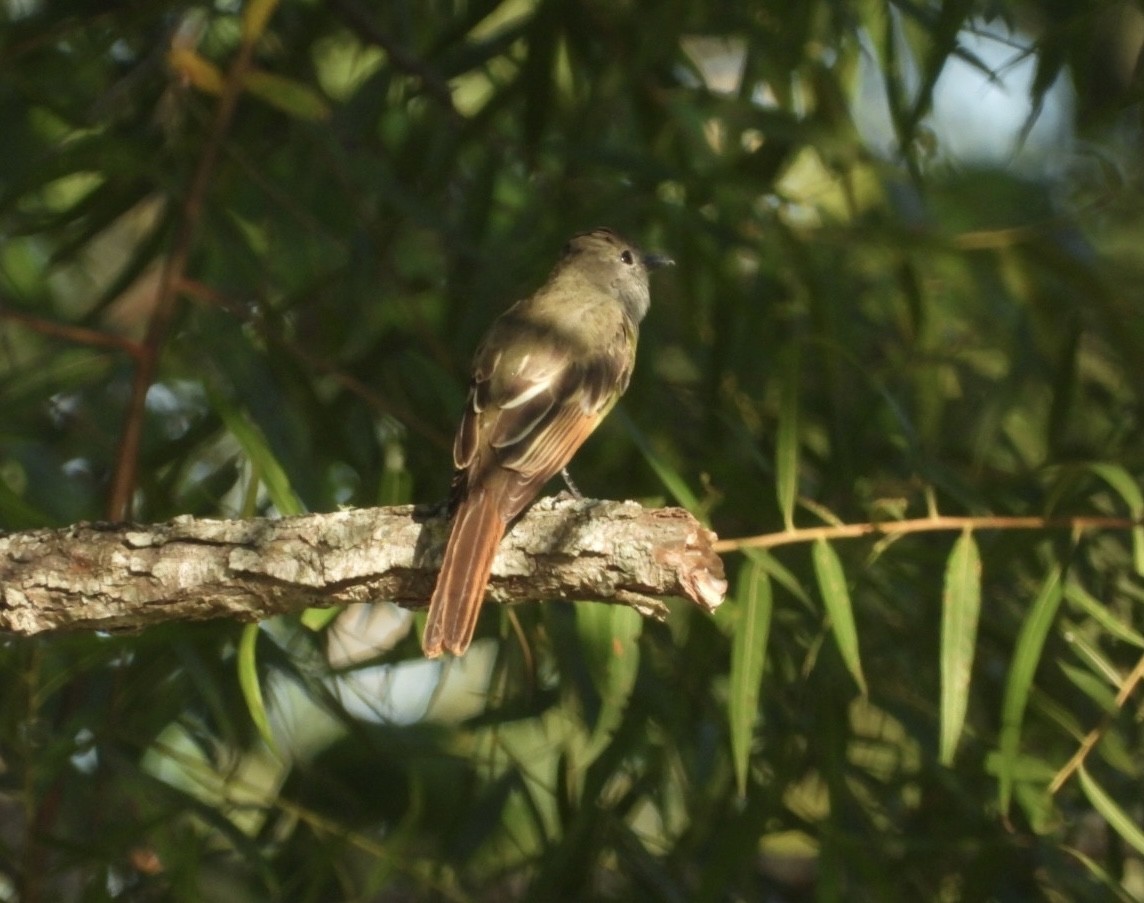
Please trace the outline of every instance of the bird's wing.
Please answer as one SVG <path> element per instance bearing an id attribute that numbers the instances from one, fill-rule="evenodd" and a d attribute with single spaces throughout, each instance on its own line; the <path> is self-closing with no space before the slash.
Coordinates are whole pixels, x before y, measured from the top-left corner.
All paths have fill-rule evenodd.
<path id="1" fill-rule="evenodd" d="M 634 354 L 634 337 L 625 326 L 613 339 L 588 352 L 552 338 L 536 336 L 524 352 L 509 350 L 490 355 L 479 355 L 469 398 L 455 442 L 454 459 L 459 471 L 472 466 L 483 448 L 492 451 L 492 462 L 516 473 L 505 501 L 506 516 L 512 516 L 531 500 L 545 482 L 562 469 L 626 387 Z"/>

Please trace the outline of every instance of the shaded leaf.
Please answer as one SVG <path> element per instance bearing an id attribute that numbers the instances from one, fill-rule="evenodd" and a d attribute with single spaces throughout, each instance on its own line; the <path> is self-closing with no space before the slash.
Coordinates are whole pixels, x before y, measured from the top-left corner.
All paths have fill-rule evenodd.
<path id="1" fill-rule="evenodd" d="M 222 95 L 225 80 L 223 74 L 214 64 L 190 48 L 180 46 L 172 49 L 168 55 L 168 63 L 178 76 L 203 92 L 215 95 Z"/>
<path id="2" fill-rule="evenodd" d="M 688 485 L 683 476 L 653 449 L 645 434 L 636 427 L 633 421 L 618 408 L 610 415 L 619 419 L 625 426 L 629 434 L 636 443 L 641 453 L 668 491 L 678 503 L 698 518 L 703 519 L 702 507 L 698 498 Z"/>
<path id="3" fill-rule="evenodd" d="M 1128 813 L 1118 805 L 1114 799 L 1089 773 L 1083 765 L 1078 768 L 1077 774 L 1086 797 L 1114 831 L 1140 855 L 1144 855 L 1144 833 Z"/>
<path id="4" fill-rule="evenodd" d="M 1002 706 L 997 767 L 999 782 L 999 807 L 1003 813 L 1008 811 L 1019 754 L 1021 729 L 1035 673 L 1047 635 L 1055 617 L 1062 595 L 1060 565 L 1054 565 L 1047 574 L 1022 626 L 1011 661 Z"/>
<path id="5" fill-rule="evenodd" d="M 1072 579 L 1067 584 L 1064 590 L 1065 597 L 1074 605 L 1095 621 L 1107 632 L 1118 639 L 1140 648 L 1144 648 L 1144 637 L 1112 613 L 1105 604 L 1090 594 L 1076 579 Z"/>
<path id="6" fill-rule="evenodd" d="M 245 43 L 254 43 L 263 33 L 267 23 L 278 5 L 278 0 L 246 0 L 243 8 L 242 21 L 242 37 Z"/>
<path id="7" fill-rule="evenodd" d="M 1109 484 L 1125 501 L 1133 518 L 1138 521 L 1144 519 L 1144 493 L 1137 482 L 1124 466 L 1116 464 L 1102 463 L 1087 464 L 1088 469 Z M 1137 574 L 1144 576 L 1144 524 L 1132 528 L 1133 561 Z"/>
<path id="8" fill-rule="evenodd" d="M 736 783 L 740 796 L 745 796 L 754 731 L 759 715 L 758 706 L 773 604 L 770 579 L 758 563 L 753 562 L 743 568 L 735 598 L 735 616 L 732 622 L 731 660 L 728 689 L 728 716 L 732 757 Z"/>
<path id="9" fill-rule="evenodd" d="M 842 565 L 832 546 L 824 539 L 817 539 L 813 547 L 813 561 L 817 581 L 831 624 L 833 635 L 847 667 L 864 695 L 868 692 L 861 665 L 857 632 L 851 601 Z"/>
<path id="10" fill-rule="evenodd" d="M 575 606 L 577 626 L 589 672 L 601 702 L 596 722 L 592 727 L 592 736 L 586 761 L 591 761 L 602 749 L 621 722 L 635 684 L 640 662 L 639 640 L 644 619 L 633 609 L 622 606 L 584 602 Z"/>
<path id="11" fill-rule="evenodd" d="M 312 88 L 295 80 L 263 71 L 252 71 L 245 76 L 244 84 L 248 92 L 280 110 L 296 118 L 311 121 L 321 121 L 329 118 L 331 112 L 329 106 L 321 96 Z"/>
<path id="12" fill-rule="evenodd" d="M 271 451 L 260 430 L 218 392 L 210 392 L 209 396 L 213 407 L 240 445 L 256 469 L 257 476 L 266 488 L 271 500 L 280 513 L 287 516 L 304 513 L 304 506 L 292 489 L 287 475 Z"/>
<path id="13" fill-rule="evenodd" d="M 794 528 L 794 509 L 797 498 L 799 473 L 799 426 L 800 356 L 795 345 L 789 351 L 782 376 L 780 408 L 776 440 L 776 489 L 785 528 L 789 530 Z"/>

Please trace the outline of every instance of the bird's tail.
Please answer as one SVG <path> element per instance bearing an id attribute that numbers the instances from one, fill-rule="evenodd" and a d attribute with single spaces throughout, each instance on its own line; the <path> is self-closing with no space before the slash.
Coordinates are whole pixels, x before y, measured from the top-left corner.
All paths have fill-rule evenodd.
<path id="1" fill-rule="evenodd" d="M 498 546 L 505 531 L 505 523 L 501 517 L 497 494 L 481 489 L 462 500 L 454 518 L 441 569 L 430 603 L 428 619 L 422 642 L 424 654 L 430 658 L 438 656 L 445 650 L 457 656 L 463 654 L 470 645 Z"/>

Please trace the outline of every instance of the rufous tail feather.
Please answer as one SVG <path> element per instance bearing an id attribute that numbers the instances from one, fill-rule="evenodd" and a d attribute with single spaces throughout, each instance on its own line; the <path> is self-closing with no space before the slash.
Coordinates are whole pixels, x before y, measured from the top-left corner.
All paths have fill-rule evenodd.
<path id="1" fill-rule="evenodd" d="M 438 656 L 445 650 L 457 656 L 463 654 L 470 645 L 498 546 L 505 531 L 505 524 L 499 513 L 499 505 L 495 494 L 479 490 L 462 501 L 455 515 L 442 566 L 430 603 L 428 619 L 422 643 L 424 654 L 430 658 Z"/>

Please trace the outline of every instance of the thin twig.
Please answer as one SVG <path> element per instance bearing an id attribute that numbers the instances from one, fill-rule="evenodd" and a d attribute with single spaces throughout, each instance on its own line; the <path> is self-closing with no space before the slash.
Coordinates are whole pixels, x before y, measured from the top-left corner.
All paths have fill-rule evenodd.
<path id="1" fill-rule="evenodd" d="M 241 43 L 227 76 L 217 109 L 214 125 L 208 135 L 182 207 L 178 229 L 171 252 L 165 261 L 157 290 L 157 299 L 135 372 L 107 506 L 108 517 L 115 522 L 128 519 L 137 480 L 138 462 L 147 393 L 155 378 L 160 354 L 178 310 L 178 289 L 187 265 L 223 139 L 229 128 L 242 90 L 245 74 L 250 68 L 255 42 L 246 38 Z"/>
<path id="2" fill-rule="evenodd" d="M 1055 794 L 1064 784 L 1083 764 L 1089 753 L 1105 735 L 1114 717 L 1110 714 L 1103 718 L 1101 724 L 1091 730 L 1085 737 L 1080 746 L 1064 767 L 1060 769 L 1049 786 L 1049 794 Z M 1116 697 L 1115 704 L 1118 712 L 1122 708 L 1135 688 L 1144 678 L 1144 656 L 1141 656 L 1133 670 L 1123 682 Z"/>
<path id="3" fill-rule="evenodd" d="M 122 351 L 139 360 L 145 354 L 142 345 L 124 337 L 88 328 L 40 318 L 5 306 L 0 306 L 0 318 L 16 322 L 42 334 L 62 339 L 76 344 Z"/>
<path id="4" fill-rule="evenodd" d="M 870 535 L 885 536 L 929 532 L 972 530 L 1034 530 L 1057 529 L 1083 530 L 1096 529 L 1129 529 L 1144 525 L 1144 521 L 1125 517 L 1101 516 L 1050 517 L 1036 516 L 936 516 L 906 520 L 802 528 L 738 539 L 723 539 L 714 544 L 715 552 L 722 553 L 751 548 L 771 548 L 784 545 L 812 542 L 821 539 L 831 540 L 857 538 Z"/>

